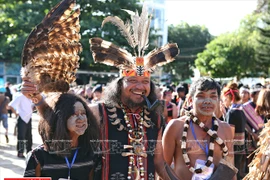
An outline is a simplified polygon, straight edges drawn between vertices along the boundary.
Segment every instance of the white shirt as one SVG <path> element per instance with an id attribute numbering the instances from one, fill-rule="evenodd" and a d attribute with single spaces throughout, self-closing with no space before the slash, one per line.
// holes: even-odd
<path id="1" fill-rule="evenodd" d="M 9 103 L 9 107 L 10 106 L 16 110 L 16 111 L 24 122 L 27 123 L 29 122 L 32 116 L 33 111 L 33 107 L 34 105 L 31 101 L 30 99 L 29 99 L 21 93 L 18 96 Z"/>

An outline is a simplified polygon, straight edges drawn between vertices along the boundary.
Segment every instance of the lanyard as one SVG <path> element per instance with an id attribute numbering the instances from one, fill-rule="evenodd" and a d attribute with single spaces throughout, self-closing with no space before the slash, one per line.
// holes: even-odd
<path id="1" fill-rule="evenodd" d="M 75 153 L 72 160 L 71 165 L 69 162 L 67 157 L 65 157 L 66 163 L 69 169 L 68 178 L 68 180 L 70 180 L 70 172 L 73 165 L 75 161 L 78 151 L 78 149 L 76 149 Z"/>
<path id="2" fill-rule="evenodd" d="M 196 141 L 196 142 L 205 153 L 207 157 L 208 156 L 209 148 L 208 147 L 208 143 L 206 142 L 204 142 L 205 146 L 205 149 L 198 140 L 195 133 L 193 126 L 192 119 L 190 122 L 190 127 L 192 131 L 193 136 Z"/>

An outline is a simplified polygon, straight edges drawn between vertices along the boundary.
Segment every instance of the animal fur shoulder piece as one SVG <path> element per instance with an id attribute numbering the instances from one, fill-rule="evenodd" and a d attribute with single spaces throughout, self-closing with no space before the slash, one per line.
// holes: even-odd
<path id="1" fill-rule="evenodd" d="M 79 8 L 75 9 L 76 4 L 75 0 L 63 0 L 52 9 L 45 17 L 40 24 L 33 29 L 26 41 L 23 49 L 21 62 L 22 66 L 21 73 L 23 77 L 25 76 L 30 77 L 31 81 L 37 85 L 40 92 L 67 92 L 69 89 L 69 84 L 73 82 L 76 78 L 76 72 L 79 66 L 79 54 L 82 50 L 81 44 L 79 43 L 80 37 L 79 33 L 80 29 L 79 20 L 80 10 Z"/>
<path id="2" fill-rule="evenodd" d="M 150 28 L 151 16 L 148 15 L 148 10 L 145 4 L 143 6 L 141 15 L 140 16 L 136 10 L 136 12 L 125 10 L 127 13 L 131 15 L 131 23 L 127 21 L 126 23 L 117 16 L 109 16 L 104 19 L 102 23 L 103 27 L 105 23 L 110 22 L 116 26 L 117 26 L 121 33 L 126 39 L 134 51 L 134 56 L 121 48 L 114 45 L 110 42 L 103 40 L 100 38 L 91 38 L 89 42 L 90 44 L 90 50 L 92 51 L 93 57 L 96 62 L 102 63 L 108 65 L 115 66 L 121 70 L 133 69 L 136 70 L 138 75 L 138 69 L 142 69 L 151 72 L 156 66 L 160 66 L 172 62 L 179 53 L 178 47 L 176 43 L 167 44 L 159 48 L 152 51 L 145 56 L 144 57 L 144 53 L 148 46 L 149 42 L 149 36 Z M 143 57 L 143 63 L 139 68 L 136 64 L 136 57 Z"/>

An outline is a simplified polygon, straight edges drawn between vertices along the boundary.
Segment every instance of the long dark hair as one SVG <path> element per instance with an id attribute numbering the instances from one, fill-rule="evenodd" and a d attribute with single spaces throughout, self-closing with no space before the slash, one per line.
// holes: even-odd
<path id="1" fill-rule="evenodd" d="M 70 137 L 69 132 L 67 128 L 67 121 L 74 113 L 74 104 L 77 102 L 81 102 L 86 110 L 87 121 L 88 127 L 83 135 L 79 136 L 78 141 L 78 145 L 83 152 L 91 151 L 93 147 L 92 140 L 97 140 L 99 137 L 99 130 L 96 118 L 90 110 L 87 104 L 84 99 L 77 95 L 70 93 L 64 93 L 48 97 L 46 100 L 48 104 L 47 108 L 51 108 L 51 111 L 42 111 L 49 114 L 43 114 L 39 124 L 39 132 L 45 145 L 48 149 L 49 152 L 54 153 L 61 156 L 65 156 L 68 155 L 71 149 L 70 144 Z"/>
<path id="2" fill-rule="evenodd" d="M 121 103 L 121 88 L 123 84 L 123 78 L 125 77 L 121 77 L 113 80 L 109 83 L 107 85 L 104 92 L 104 99 L 105 103 L 109 105 L 114 106 Z M 147 98 L 152 103 L 157 99 L 156 88 L 155 84 L 151 81 L 150 82 L 150 93 Z"/>
<path id="3" fill-rule="evenodd" d="M 105 89 L 104 94 L 104 100 L 106 105 L 111 106 L 115 106 L 121 104 L 121 88 L 123 85 L 123 81 L 124 77 L 121 77 L 117 78 L 108 83 Z M 158 96 L 157 95 L 156 86 L 151 80 L 150 83 L 150 93 L 147 97 L 151 104 L 152 103 L 156 101 Z M 161 104 L 155 108 L 155 111 L 159 113 L 163 111 L 161 111 L 162 107 L 162 104 Z M 153 118 L 153 122 L 155 123 L 157 118 Z"/>

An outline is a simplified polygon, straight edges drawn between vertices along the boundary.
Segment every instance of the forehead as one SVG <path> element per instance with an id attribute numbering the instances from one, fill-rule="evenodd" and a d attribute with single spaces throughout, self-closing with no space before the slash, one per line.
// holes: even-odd
<path id="1" fill-rule="evenodd" d="M 136 80 L 140 81 L 145 80 L 150 80 L 150 77 L 140 76 L 129 76 L 131 77 L 126 77 L 123 79 L 130 80 Z"/>
<path id="2" fill-rule="evenodd" d="M 80 109 L 84 108 L 83 104 L 81 102 L 77 101 L 74 105 L 74 109 Z"/>
<path id="3" fill-rule="evenodd" d="M 202 91 L 204 90 L 202 90 L 196 89 L 195 94 L 218 94 L 217 91 L 217 89 L 211 89 Z"/>

